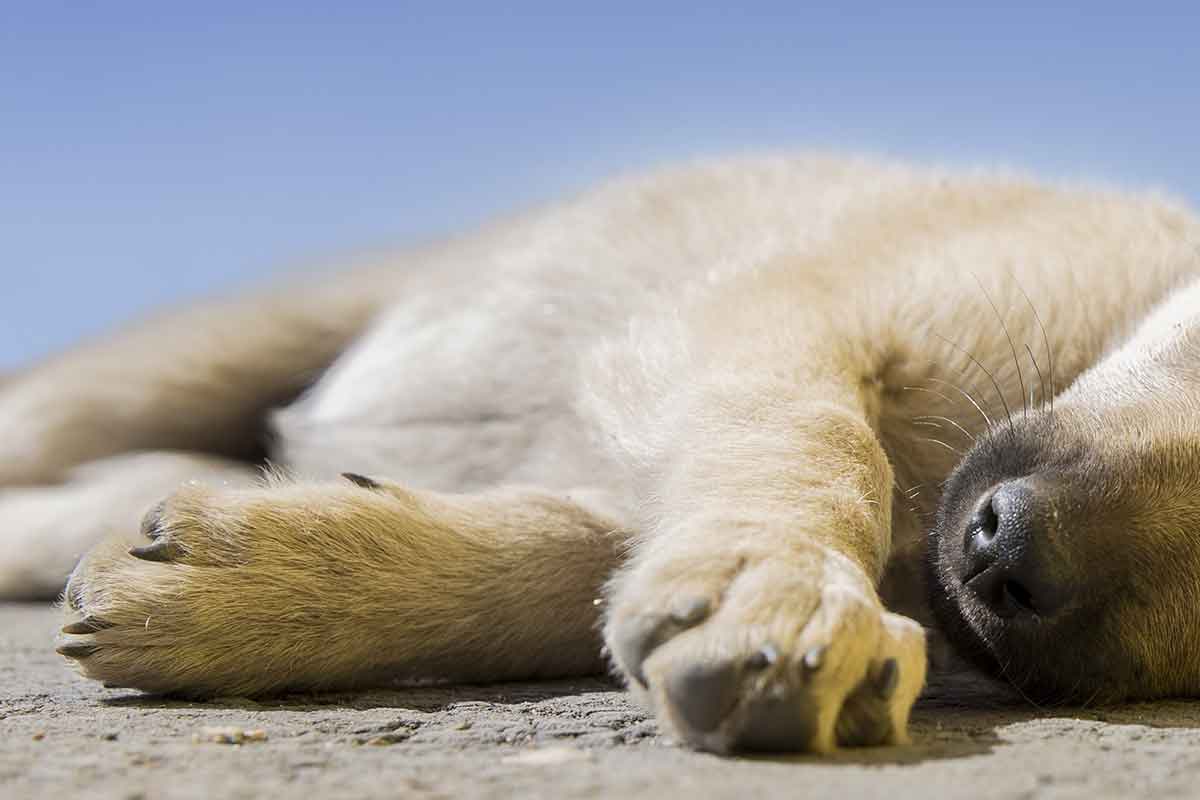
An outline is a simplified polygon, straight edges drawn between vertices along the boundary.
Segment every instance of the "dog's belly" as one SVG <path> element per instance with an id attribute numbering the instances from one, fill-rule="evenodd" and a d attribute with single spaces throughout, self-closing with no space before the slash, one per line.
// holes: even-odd
<path id="1" fill-rule="evenodd" d="M 444 281 L 445 273 L 431 269 L 427 288 L 388 312 L 297 403 L 272 415 L 277 460 L 303 475 L 328 476 L 347 471 L 384 475 L 414 486 L 445 491 L 472 491 L 502 483 L 520 483 L 558 489 L 600 486 L 608 470 L 574 404 L 581 362 L 605 330 L 624 324 L 628 306 L 611 302 L 613 291 L 607 280 L 568 274 L 579 287 L 560 300 L 533 275 L 496 274 L 469 280 Z"/>

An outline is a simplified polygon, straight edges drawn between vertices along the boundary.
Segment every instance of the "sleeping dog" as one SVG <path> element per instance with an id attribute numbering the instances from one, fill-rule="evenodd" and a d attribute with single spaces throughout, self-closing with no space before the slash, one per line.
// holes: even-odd
<path id="1" fill-rule="evenodd" d="M 65 589 L 58 651 L 104 685 L 199 696 L 372 686 L 405 679 L 504 680 L 616 671 L 677 739 L 707 751 L 805 750 L 904 742 L 909 711 L 932 669 L 963 662 L 1037 702 L 1084 702 L 1200 694 L 1200 219 L 1163 197 L 1048 185 L 1004 173 L 939 171 L 883 161 L 809 156 L 707 163 L 614 182 L 569 201 L 467 235 L 224 301 L 176 309 L 8 377 L 0 389 L 0 515 L 5 525 L 0 592 L 10 597 L 56 594 L 82 551 Z"/>

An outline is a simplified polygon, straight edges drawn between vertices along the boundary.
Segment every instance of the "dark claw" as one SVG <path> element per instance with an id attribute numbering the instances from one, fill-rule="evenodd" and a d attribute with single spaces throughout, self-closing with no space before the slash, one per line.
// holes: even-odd
<path id="1" fill-rule="evenodd" d="M 346 472 L 341 474 L 345 479 L 358 486 L 365 489 L 374 490 L 382 488 L 381 484 L 370 478 L 358 474 Z"/>
<path id="2" fill-rule="evenodd" d="M 91 655 L 99 649 L 97 646 L 88 644 L 68 642 L 60 645 L 55 648 L 57 653 L 64 656 L 75 659 L 80 659 L 85 658 Z"/>
<path id="3" fill-rule="evenodd" d="M 698 624 L 710 614 L 710 602 L 705 598 L 694 598 L 687 602 L 677 611 L 671 615 L 672 621 L 681 626 L 689 627 Z"/>
<path id="4" fill-rule="evenodd" d="M 112 627 L 115 624 L 98 618 L 90 617 L 85 617 L 84 619 L 68 624 L 61 629 L 63 633 L 70 634 L 87 634 L 92 633 Z"/>
<path id="5" fill-rule="evenodd" d="M 132 548 L 128 551 L 130 555 L 143 560 L 158 562 L 170 562 L 181 556 L 181 548 L 173 542 L 167 539 L 160 538 L 150 545 Z"/>
<path id="6" fill-rule="evenodd" d="M 706 732 L 716 729 L 725 718 L 737 700 L 739 682 L 737 671 L 731 663 L 708 664 L 701 662 L 689 664 L 675 671 L 667 677 L 665 689 L 672 705 L 686 724 L 695 731 Z"/>
<path id="7" fill-rule="evenodd" d="M 814 672 L 820 669 L 823 663 L 827 647 L 824 645 L 818 645 L 807 651 L 803 657 L 802 664 L 806 671 L 810 672 Z"/>
<path id="8" fill-rule="evenodd" d="M 750 669 L 755 670 L 761 670 L 770 666 L 776 662 L 778 658 L 778 651 L 771 645 L 766 645 L 748 658 L 745 665 Z"/>
<path id="9" fill-rule="evenodd" d="M 899 666 L 896 658 L 889 658 L 882 665 L 874 678 L 875 690 L 878 696 L 884 700 L 890 700 L 899 683 Z"/>
<path id="10" fill-rule="evenodd" d="M 163 520 L 166 502 L 164 501 L 155 505 L 143 516 L 140 528 L 142 535 L 153 540 L 158 539 L 164 532 Z"/>

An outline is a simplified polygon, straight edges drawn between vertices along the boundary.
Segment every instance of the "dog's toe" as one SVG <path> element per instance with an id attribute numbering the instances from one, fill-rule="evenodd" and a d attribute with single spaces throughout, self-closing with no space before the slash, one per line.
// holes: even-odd
<path id="1" fill-rule="evenodd" d="M 610 644 L 619 663 L 626 665 L 631 676 L 645 688 L 646 681 L 642 666 L 646 659 L 660 646 L 681 632 L 702 623 L 711 613 L 711 602 L 702 597 L 689 597 L 681 601 L 673 612 L 662 614 L 642 614 L 632 618 L 618 630 Z"/>

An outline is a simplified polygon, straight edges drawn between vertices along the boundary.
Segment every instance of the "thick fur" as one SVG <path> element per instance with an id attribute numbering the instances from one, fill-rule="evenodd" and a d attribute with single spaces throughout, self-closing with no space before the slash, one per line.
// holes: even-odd
<path id="1" fill-rule="evenodd" d="M 76 567 L 67 592 L 64 651 L 89 677 L 146 690 L 212 694 L 371 684 L 400 677 L 507 678 L 576 673 L 599 668 L 600 624 L 612 664 L 676 736 L 703 749 L 809 749 L 904 740 L 908 711 L 924 683 L 930 594 L 943 628 L 985 650 L 992 632 L 956 582 L 948 540 L 962 541 L 951 502 L 931 549 L 925 538 L 956 464 L 1000 458 L 999 430 L 1035 437 L 1038 424 L 1071 426 L 1080 441 L 1104 441 L 1105 408 L 1120 404 L 1124 418 L 1155 419 L 1150 436 L 1183 454 L 1170 464 L 1200 463 L 1199 348 L 1200 223 L 1186 210 L 1159 197 L 1042 185 L 1017 176 L 944 172 L 870 160 L 809 157 L 727 161 L 616 182 L 571 202 L 324 283 L 171 315 L 29 370 L 1 389 L 0 511 L 10 532 L 43 511 L 18 502 L 20 492 L 70 493 L 80 464 L 133 450 L 181 450 L 252 459 L 268 424 L 271 460 L 306 479 L 247 488 L 191 485 L 151 513 L 135 553 L 117 539 L 101 544 Z M 1118 634 L 1098 623 L 1094 635 L 1165 653 L 1197 609 L 1178 597 L 1151 605 L 1154 625 L 1125 614 Z M 1200 692 L 1200 657 L 1142 659 L 1145 686 Z M 1160 478 L 1174 488 L 1171 529 L 1196 540 L 1200 492 L 1166 468 Z M 47 585 L 0 563 L 9 596 Z M 1140 542 L 1166 527 L 1139 517 Z M 92 518 L 62 524 L 64 534 L 94 529 Z"/>

